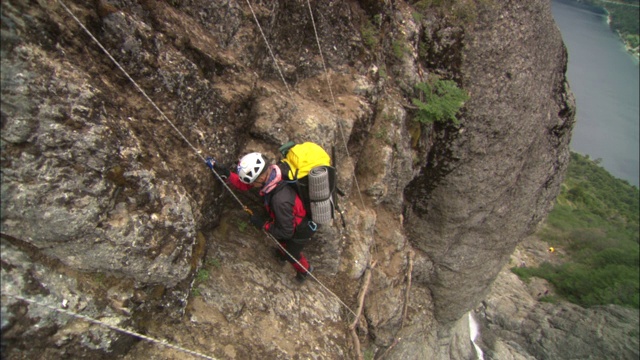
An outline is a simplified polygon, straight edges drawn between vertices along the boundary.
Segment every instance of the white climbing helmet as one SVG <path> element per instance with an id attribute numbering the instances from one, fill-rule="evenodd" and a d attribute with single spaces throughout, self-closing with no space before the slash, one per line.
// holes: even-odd
<path id="1" fill-rule="evenodd" d="M 237 167 L 237 172 L 241 181 L 244 183 L 249 184 L 253 183 L 259 176 L 262 173 L 266 166 L 266 161 L 262 154 L 257 152 L 253 152 L 248 154 L 241 158 L 239 163 Z"/>

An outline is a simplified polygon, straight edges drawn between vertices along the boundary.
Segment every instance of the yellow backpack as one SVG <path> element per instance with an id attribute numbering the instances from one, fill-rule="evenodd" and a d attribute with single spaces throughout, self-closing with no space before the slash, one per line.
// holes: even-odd
<path id="1" fill-rule="evenodd" d="M 306 142 L 299 144 L 294 144 L 292 141 L 279 148 L 279 149 L 285 158 L 282 161 L 287 163 L 291 169 L 287 175 L 288 180 L 297 180 L 306 177 L 311 170 L 315 167 L 322 166 L 331 166 L 331 161 L 330 157 L 322 147 L 312 142 Z"/>
<path id="2" fill-rule="evenodd" d="M 302 200 L 307 211 L 313 221 L 317 224 L 327 224 L 334 218 L 334 211 L 337 206 L 333 195 L 336 189 L 337 171 L 331 164 L 331 158 L 320 145 L 310 142 L 299 143 L 289 142 L 278 148 L 284 158 L 280 161 L 288 164 L 290 169 L 287 174 L 283 174 L 283 180 L 292 185 Z"/>

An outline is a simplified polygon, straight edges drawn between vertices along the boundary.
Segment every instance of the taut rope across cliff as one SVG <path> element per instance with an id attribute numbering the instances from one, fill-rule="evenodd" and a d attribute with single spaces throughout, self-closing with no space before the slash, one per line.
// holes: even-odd
<path id="1" fill-rule="evenodd" d="M 164 120 L 168 122 L 171 126 L 191 148 L 202 161 L 204 163 L 206 160 L 200 153 L 188 140 L 173 123 L 128 73 L 109 52 L 82 23 L 64 3 L 60 0 L 58 2 L 90 37 L 111 60 L 124 74 L 153 106 L 161 115 Z M 309 271 L 308 275 L 312 278 L 324 289 L 336 298 L 342 306 L 344 306 L 349 312 L 355 316 L 357 316 L 355 312 L 336 294 L 332 291 L 312 274 Z M 229 191 L 244 210 L 251 214 L 251 210 L 246 206 L 242 202 L 235 194 L 232 190 L 215 170 L 211 169 L 211 170 L 225 187 Z M 300 262 L 293 257 L 274 237 L 263 229 L 263 232 L 283 251 L 297 263 L 301 266 Z"/>
<path id="2" fill-rule="evenodd" d="M 35 300 L 12 294 L 3 293 L 2 295 L 6 296 L 32 304 L 49 309 L 50 310 L 77 318 L 98 325 L 135 337 L 142 339 L 149 342 L 173 349 L 206 359 L 211 360 L 216 360 L 216 358 L 176 345 L 170 343 L 165 340 L 159 340 L 145 335 L 100 321 L 87 316 L 83 315 L 64 309 L 59 308 L 36 301 Z"/>
<path id="3" fill-rule="evenodd" d="M 327 83 L 335 114 L 338 114 L 337 104 L 332 90 L 330 77 L 325 62 L 317 31 L 313 14 L 309 0 L 307 0 L 307 3 L 314 31 L 315 37 Z M 245 0 L 253 16 L 255 22 L 269 51 L 271 57 L 283 83 L 287 90 L 291 99 L 293 99 L 290 89 L 281 71 L 277 61 L 272 51 L 268 41 L 251 5 L 250 0 Z M 348 149 L 346 137 L 341 122 L 336 120 L 347 157 L 351 159 L 350 153 Z M 357 179 L 355 176 L 353 177 L 362 207 L 364 208 L 365 206 Z"/>
<path id="4" fill-rule="evenodd" d="M 336 101 L 332 90 L 330 77 L 325 62 L 316 26 L 312 9 L 309 0 L 307 0 L 307 3 L 314 31 L 315 37 L 319 52 L 321 60 L 332 102 L 335 114 L 338 114 L 338 110 Z M 340 130 L 340 133 L 347 157 L 352 158 L 348 149 L 347 142 L 342 124 L 338 121 L 336 121 Z M 354 175 L 354 181 L 359 198 L 363 209 L 365 208 L 365 206 L 357 179 Z"/>

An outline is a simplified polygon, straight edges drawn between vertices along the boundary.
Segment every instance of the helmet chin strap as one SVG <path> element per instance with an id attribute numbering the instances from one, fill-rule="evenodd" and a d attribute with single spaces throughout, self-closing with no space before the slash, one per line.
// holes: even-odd
<path id="1" fill-rule="evenodd" d="M 259 186 L 261 189 L 265 185 L 268 172 L 269 172 L 269 168 L 267 167 L 263 173 L 257 177 L 255 181 L 251 184 L 255 187 Z"/>

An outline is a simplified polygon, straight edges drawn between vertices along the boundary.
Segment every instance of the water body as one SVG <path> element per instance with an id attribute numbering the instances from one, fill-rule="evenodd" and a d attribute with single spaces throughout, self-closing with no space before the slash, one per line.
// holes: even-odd
<path id="1" fill-rule="evenodd" d="M 606 15 L 578 4 L 570 0 L 552 0 L 553 14 L 567 48 L 569 58 L 567 76 L 572 90 L 575 96 L 577 109 L 576 121 L 570 146 L 573 151 L 590 156 L 593 159 L 602 159 L 601 165 L 615 177 L 626 180 L 633 185 L 639 186 L 640 170 L 640 108 L 640 77 L 638 60 L 626 51 L 618 35 L 609 28 Z"/>

